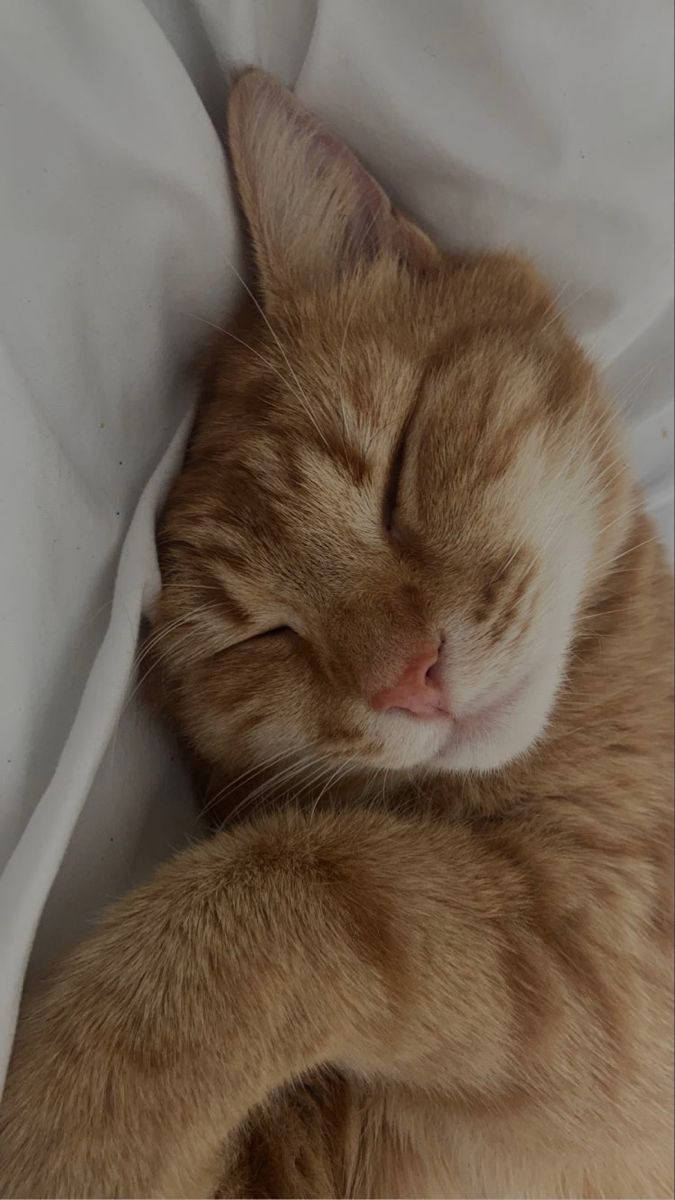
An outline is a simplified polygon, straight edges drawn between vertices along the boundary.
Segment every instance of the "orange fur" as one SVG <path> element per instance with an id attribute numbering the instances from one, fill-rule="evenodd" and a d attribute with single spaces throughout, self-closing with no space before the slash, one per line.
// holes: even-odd
<path id="1" fill-rule="evenodd" d="M 395 209 L 350 153 L 261 72 L 252 71 L 234 84 L 230 109 L 231 155 L 256 259 L 258 295 L 213 348 L 191 445 L 158 530 L 163 586 L 148 643 L 155 697 L 195 762 L 211 806 L 229 826 L 160 868 L 152 881 L 115 907 L 23 1012 L 2 1110 L 0 1180 L 7 1196 L 672 1196 L 672 589 L 670 575 L 624 458 L 618 432 L 592 367 L 566 331 L 537 272 L 512 256 L 447 257 Z M 372 690 L 390 683 L 419 640 L 438 633 L 457 720 L 438 722 L 369 708 Z"/>

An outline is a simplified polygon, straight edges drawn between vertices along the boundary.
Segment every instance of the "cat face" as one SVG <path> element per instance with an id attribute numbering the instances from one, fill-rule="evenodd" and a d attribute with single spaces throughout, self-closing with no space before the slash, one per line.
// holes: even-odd
<path id="1" fill-rule="evenodd" d="M 613 535 L 608 532 L 625 473 L 591 368 L 556 318 L 548 291 L 529 267 L 507 256 L 459 260 L 440 254 L 419 230 L 398 214 L 352 156 L 308 117 L 285 91 L 258 72 L 249 72 L 233 88 L 230 119 L 232 157 L 258 266 L 261 303 L 246 308 L 215 348 L 187 461 L 168 503 L 158 535 L 163 588 L 155 617 L 156 655 L 166 702 L 191 745 L 205 761 L 238 771 L 263 762 L 302 762 L 322 775 L 351 767 L 489 771 L 532 748 L 544 730 L 563 678 L 577 613 Z"/>

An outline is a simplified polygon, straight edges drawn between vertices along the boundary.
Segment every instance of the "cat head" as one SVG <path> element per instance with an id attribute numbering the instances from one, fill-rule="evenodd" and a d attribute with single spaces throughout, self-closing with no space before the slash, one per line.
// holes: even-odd
<path id="1" fill-rule="evenodd" d="M 324 771 L 345 767 L 491 771 L 522 755 L 542 737 L 563 679 L 578 612 L 623 535 L 627 488 L 623 459 L 592 368 L 563 327 L 548 289 L 530 266 L 509 255 L 463 258 L 444 254 L 392 204 L 348 149 L 299 106 L 291 94 L 260 71 L 245 72 L 232 87 L 229 116 L 229 150 L 257 270 L 255 303 L 244 309 L 215 345 L 185 466 L 170 496 L 158 533 L 163 588 L 154 619 L 154 655 L 165 705 L 199 758 L 230 771 L 291 759 Z"/>

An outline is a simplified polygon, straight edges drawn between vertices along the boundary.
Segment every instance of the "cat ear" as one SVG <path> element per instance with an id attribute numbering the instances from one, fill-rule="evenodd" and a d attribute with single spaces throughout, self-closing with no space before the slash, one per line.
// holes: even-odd
<path id="1" fill-rule="evenodd" d="M 427 269 L 439 262 L 439 252 L 423 232 L 393 208 L 384 191 L 361 165 L 346 145 L 322 127 L 283 86 L 259 69 L 246 70 L 236 81 L 230 93 L 228 123 L 229 147 L 243 210 L 250 230 L 264 300 L 282 298 L 293 290 L 330 280 L 381 254 L 394 255 L 414 269 Z"/>

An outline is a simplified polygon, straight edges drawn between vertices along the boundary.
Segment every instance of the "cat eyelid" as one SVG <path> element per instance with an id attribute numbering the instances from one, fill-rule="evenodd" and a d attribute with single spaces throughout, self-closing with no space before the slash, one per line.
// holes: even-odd
<path id="1" fill-rule="evenodd" d="M 291 636 L 296 637 L 296 632 L 290 625 L 279 625 L 274 627 L 264 628 L 247 636 L 236 638 L 230 642 L 226 648 L 228 650 L 239 649 L 252 644 L 266 640 L 281 639 Z"/>
<path id="2" fill-rule="evenodd" d="M 277 637 L 289 634 L 293 634 L 295 631 L 288 625 L 279 625 L 259 632 L 246 639 L 248 641 L 255 641 L 266 638 Z"/>
<path id="3" fill-rule="evenodd" d="M 392 531 L 392 519 L 397 505 L 398 493 L 404 462 L 407 441 L 415 415 L 417 406 L 415 404 L 405 420 L 394 448 L 386 483 L 383 502 L 383 522 L 387 531 Z"/>

